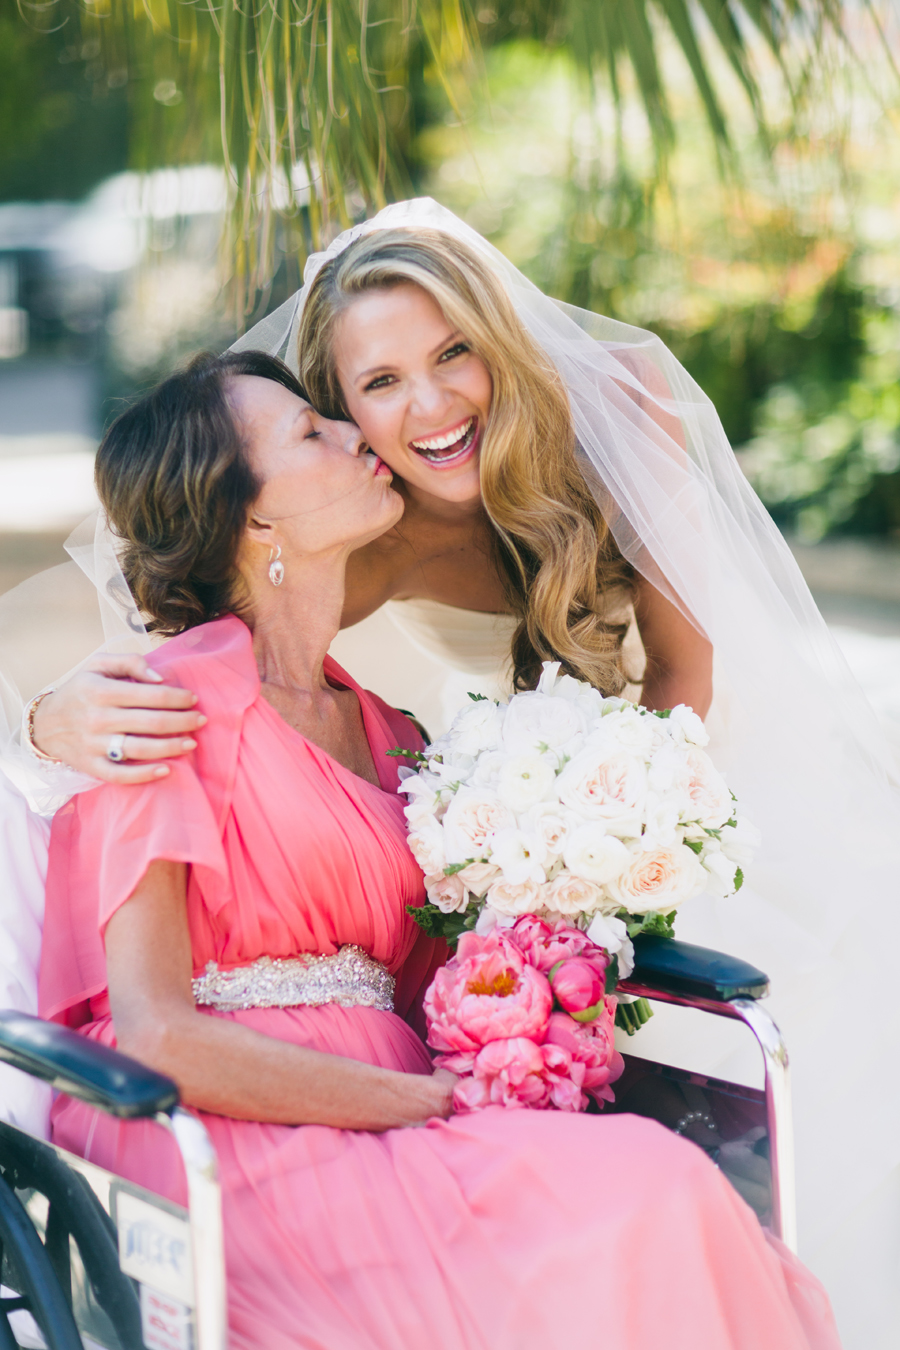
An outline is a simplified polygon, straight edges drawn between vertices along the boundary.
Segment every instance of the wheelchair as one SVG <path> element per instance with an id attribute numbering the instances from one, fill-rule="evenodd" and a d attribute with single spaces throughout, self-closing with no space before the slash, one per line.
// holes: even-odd
<path id="1" fill-rule="evenodd" d="M 173 1135 L 186 1173 L 187 1209 L 3 1122 L 0 1132 L 0 1350 L 142 1350 L 227 1350 L 227 1320 L 223 1222 L 215 1153 L 202 1122 L 180 1106 L 175 1083 L 129 1058 L 57 1025 L 17 1012 L 0 1010 L 0 1059 L 96 1108 L 123 1119 L 151 1118 Z M 715 1162 L 737 1136 L 756 1136 L 751 1151 L 767 1174 L 767 1185 L 747 1195 L 760 1217 L 789 1248 L 796 1250 L 792 1129 L 787 1052 L 778 1028 L 758 1002 L 768 991 L 767 975 L 742 960 L 678 941 L 642 935 L 635 942 L 635 968 L 619 992 L 739 1020 L 751 1029 L 762 1053 L 766 1086 L 760 1091 L 628 1055 L 614 1110 L 654 1116 L 672 1129 L 672 1100 L 689 1106 L 673 1127 L 682 1134 L 691 1126 L 709 1130 L 719 1142 L 707 1148 Z"/>

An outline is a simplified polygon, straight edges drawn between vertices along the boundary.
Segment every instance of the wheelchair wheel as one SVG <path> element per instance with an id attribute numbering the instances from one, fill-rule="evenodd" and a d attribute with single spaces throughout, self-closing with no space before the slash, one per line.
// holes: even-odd
<path id="1" fill-rule="evenodd" d="M 50 1350 L 84 1350 L 70 1307 L 60 1286 L 49 1258 L 24 1208 L 12 1189 L 0 1177 L 0 1243 L 21 1291 L 21 1297 L 0 1300 L 0 1349 L 15 1350 L 17 1344 L 9 1323 L 9 1313 L 20 1308 L 26 1308 L 38 1323 Z"/>

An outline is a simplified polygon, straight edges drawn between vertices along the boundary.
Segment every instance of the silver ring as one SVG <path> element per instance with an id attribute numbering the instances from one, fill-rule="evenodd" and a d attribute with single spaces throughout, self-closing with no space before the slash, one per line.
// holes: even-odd
<path id="1" fill-rule="evenodd" d="M 111 736 L 106 753 L 106 757 L 114 763 L 120 763 L 126 759 L 125 746 L 126 735 L 117 733 Z"/>

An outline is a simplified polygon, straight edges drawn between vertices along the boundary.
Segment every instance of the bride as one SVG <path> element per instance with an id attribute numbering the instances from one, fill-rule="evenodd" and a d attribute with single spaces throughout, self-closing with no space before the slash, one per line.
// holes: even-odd
<path id="1" fill-rule="evenodd" d="M 526 680 L 536 654 L 561 655 L 575 672 L 612 681 L 631 673 L 618 645 L 631 594 L 650 656 L 643 698 L 656 707 L 683 700 L 709 712 L 714 753 L 765 844 L 738 900 L 700 902 L 679 921 L 679 935 L 739 953 L 770 971 L 774 1011 L 792 1051 L 799 1160 L 801 1251 L 828 1283 L 849 1344 L 888 1348 L 897 1318 L 895 1264 L 900 1254 L 900 1090 L 889 1065 L 880 1081 L 881 1062 L 900 1041 L 891 956 L 900 932 L 897 881 L 898 810 L 874 719 L 843 665 L 784 544 L 736 466 L 713 408 L 662 344 L 650 335 L 558 304 L 541 294 L 479 236 L 431 202 L 392 206 L 309 261 L 305 290 L 237 344 L 296 355 L 300 325 L 304 376 L 330 411 L 345 409 L 357 418 L 369 443 L 400 477 L 407 512 L 395 530 L 360 553 L 350 577 L 348 622 L 386 601 L 392 620 L 433 651 L 456 648 L 455 661 L 485 677 L 513 650 L 513 670 Z M 42 701 L 34 723 L 41 749 L 96 773 L 112 734 L 127 734 L 128 764 L 100 770 L 127 782 L 161 772 L 145 763 L 177 750 L 195 715 L 136 709 L 185 706 L 189 696 L 87 675 Z M 562 381 L 569 402 L 581 486 L 570 478 L 553 416 Z M 706 1043 L 698 1068 L 740 1078 L 742 1049 Z M 667 1028 L 658 1016 L 633 1047 L 649 1056 Z M 865 980 L 865 997 L 855 1002 L 844 993 L 850 969 Z M 586 524 L 593 528 L 594 577 L 586 563 Z M 112 673 L 139 675 L 139 666 L 119 660 Z M 414 689 L 397 701 L 422 712 Z M 172 731 L 175 745 L 143 734 Z"/>
<path id="2" fill-rule="evenodd" d="M 197 690 L 209 721 L 202 742 L 161 784 L 98 787 L 57 813 L 51 836 L 40 1010 L 171 1075 L 210 1131 L 221 1166 L 232 1350 L 420 1350 L 654 1349 L 661 1341 L 680 1350 L 838 1350 L 824 1291 L 791 1254 L 772 1239 L 702 1151 L 651 1121 L 496 1108 L 452 1116 L 453 1075 L 433 1066 L 411 1024 L 445 947 L 417 930 L 406 909 L 423 898 L 423 880 L 408 849 L 393 744 L 417 742 L 411 723 L 358 686 L 327 655 L 343 609 L 346 559 L 397 521 L 404 507 L 387 466 L 352 433 L 321 423 L 286 367 L 267 355 L 200 356 L 119 417 L 98 451 L 98 490 L 122 547 L 123 572 L 143 613 L 170 641 L 149 659 L 154 669 Z M 171 1137 L 148 1122 L 121 1122 L 61 1095 L 52 1109 L 54 1141 L 178 1200 L 183 1180 L 167 1149 Z"/>

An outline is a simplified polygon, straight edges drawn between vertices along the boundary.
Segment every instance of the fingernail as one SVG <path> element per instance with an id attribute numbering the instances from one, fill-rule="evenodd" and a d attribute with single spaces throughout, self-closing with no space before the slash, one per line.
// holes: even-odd
<path id="1" fill-rule="evenodd" d="M 190 751 L 196 748 L 197 742 L 191 738 L 187 738 L 182 741 L 181 746 L 183 751 Z"/>
<path id="2" fill-rule="evenodd" d="M 195 694 L 191 694 L 191 702 L 192 704 L 196 704 L 198 700 L 198 696 Z"/>
<path id="3" fill-rule="evenodd" d="M 170 771 L 168 766 L 160 765 L 154 769 L 154 777 L 160 778 L 168 775 Z"/>
<path id="4" fill-rule="evenodd" d="M 154 682 L 163 682 L 163 677 L 156 671 L 148 667 L 147 672 L 147 678 Z"/>
<path id="5" fill-rule="evenodd" d="M 206 724 L 208 720 L 206 716 L 202 714 L 198 714 L 197 722 L 198 726 L 202 726 Z"/>

